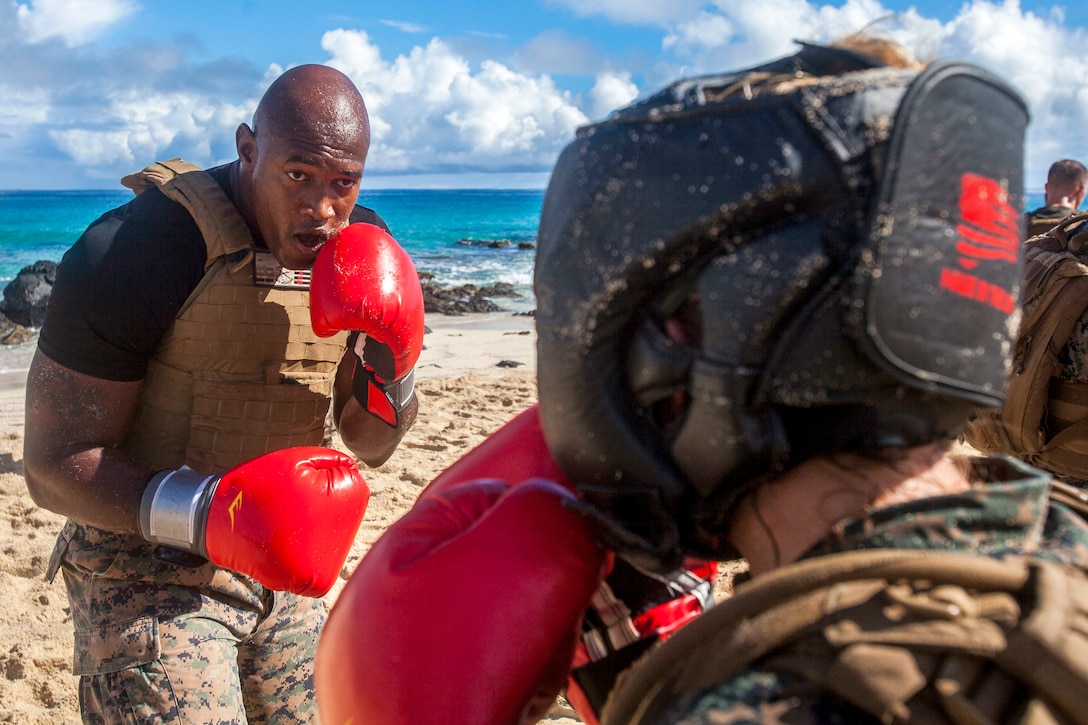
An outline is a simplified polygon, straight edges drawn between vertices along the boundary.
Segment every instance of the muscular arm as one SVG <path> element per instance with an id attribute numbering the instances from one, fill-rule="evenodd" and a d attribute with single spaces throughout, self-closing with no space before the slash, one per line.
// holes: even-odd
<path id="1" fill-rule="evenodd" d="M 141 382 L 116 382 L 96 378 L 76 372 L 57 363 L 38 350 L 31 364 L 27 385 L 25 413 L 24 469 L 28 491 L 37 505 L 85 524 L 108 530 L 129 533 L 138 532 L 138 514 L 142 493 L 153 472 L 134 462 L 116 449 L 124 437 L 135 410 Z"/>
<path id="2" fill-rule="evenodd" d="M 344 443 L 358 458 L 371 467 L 379 466 L 389 458 L 414 422 L 418 411 L 418 396 L 414 398 L 400 415 L 398 426 L 394 428 L 363 408 L 352 394 L 352 378 L 356 367 L 357 355 L 349 348 L 342 359 L 338 369 L 334 387 L 332 405 L 334 421 Z"/>

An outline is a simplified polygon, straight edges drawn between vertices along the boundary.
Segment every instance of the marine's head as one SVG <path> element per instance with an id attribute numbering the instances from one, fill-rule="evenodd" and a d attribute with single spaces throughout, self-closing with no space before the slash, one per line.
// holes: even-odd
<path id="1" fill-rule="evenodd" d="M 540 414 L 549 449 L 583 496 L 613 547 L 668 566 L 682 553 L 721 559 L 731 555 L 722 532 L 731 508 L 742 493 L 818 453 L 912 447 L 957 435 L 974 409 L 1001 403 L 1013 343 L 1021 262 L 1019 250 L 1025 104 L 1005 83 L 965 63 L 899 68 L 844 48 L 804 45 L 796 55 L 746 71 L 684 80 L 581 131 L 559 158 L 546 194 L 539 231 L 536 277 Z"/>
<path id="2" fill-rule="evenodd" d="M 310 64 L 288 69 L 269 86 L 254 113 L 252 127 L 242 123 L 235 134 L 239 160 L 235 168 L 237 202 L 259 245 L 264 244 L 282 266 L 292 269 L 309 269 L 323 243 L 346 226 L 356 202 L 370 142 L 369 118 L 360 92 L 346 75 L 328 66 Z"/>

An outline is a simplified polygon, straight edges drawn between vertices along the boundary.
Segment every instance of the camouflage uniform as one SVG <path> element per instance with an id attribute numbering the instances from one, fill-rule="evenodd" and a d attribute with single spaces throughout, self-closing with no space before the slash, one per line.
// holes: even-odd
<path id="1" fill-rule="evenodd" d="M 176 245 L 204 245 L 203 274 L 184 302 L 154 298 L 147 312 L 174 319 L 154 345 L 141 386 L 140 401 L 120 449 L 152 472 L 186 465 L 204 472 L 222 472 L 256 456 L 287 447 L 321 444 L 334 379 L 348 333 L 321 339 L 312 331 L 305 278 L 283 270 L 257 245 L 228 192 L 230 165 L 203 172 L 178 159 L 156 164 L 123 180 L 139 196 L 89 228 L 76 246 L 108 249 L 113 267 L 143 269 L 143 244 L 125 252 L 123 228 L 134 223 L 168 227 L 191 215 L 194 227 L 181 227 Z M 326 617 L 323 601 L 266 589 L 252 579 L 215 566 L 202 558 L 68 520 L 58 539 L 47 574 L 50 580 L 62 570 L 68 591 L 75 634 L 73 672 L 80 677 L 79 698 L 85 723 L 303 723 L 314 718 L 313 671 L 317 637 Z M 114 354 L 66 348 L 65 327 L 51 318 L 43 328 L 43 351 L 57 361 Z M 53 306 L 66 295 L 54 292 L 50 311 L 61 318 L 78 303 L 90 306 L 98 297 L 77 290 L 68 309 Z M 373 211 L 356 206 L 350 220 L 386 225 Z M 178 279 L 151 281 L 148 287 L 184 287 L 180 271 Z M 178 207 L 145 190 L 154 184 Z M 79 310 L 91 318 L 106 312 Z"/>
<path id="2" fill-rule="evenodd" d="M 805 559 L 856 549 L 887 548 L 959 551 L 998 558 L 1011 554 L 1063 562 L 1083 569 L 1088 567 L 1088 527 L 1077 515 L 1061 505 L 1048 502 L 1050 476 L 1013 459 L 992 457 L 973 459 L 974 474 L 986 483 L 962 494 L 928 498 L 876 510 L 866 516 L 841 523 L 827 539 L 806 554 Z M 788 723 L 792 725 L 850 723 L 879 723 L 876 719 L 831 694 L 821 692 L 800 678 L 755 668 L 707 691 L 689 696 L 674 704 L 663 722 L 691 725 L 702 724 L 725 725 Z"/>
<path id="3" fill-rule="evenodd" d="M 51 580 L 60 569 L 67 585 L 75 634 L 74 674 L 79 675 L 79 702 L 85 723 L 306 723 L 317 713 L 313 697 L 313 660 L 325 613 L 323 601 L 266 589 L 253 580 L 221 568 L 191 554 L 148 544 L 136 536 L 120 535 L 67 521 L 48 567 Z"/>

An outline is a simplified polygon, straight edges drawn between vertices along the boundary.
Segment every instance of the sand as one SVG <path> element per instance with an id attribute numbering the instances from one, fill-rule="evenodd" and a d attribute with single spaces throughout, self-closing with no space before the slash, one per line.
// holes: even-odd
<path id="1" fill-rule="evenodd" d="M 420 416 L 396 453 L 383 467 L 362 470 L 373 492 L 367 513 L 344 570 L 350 573 L 373 542 L 410 507 L 424 486 L 446 467 L 536 400 L 535 375 L 535 337 L 532 318 L 497 313 L 429 319 L 424 349 L 417 367 L 417 388 L 421 403 Z M 0 623 L 0 721 L 29 725 L 79 722 L 75 677 L 71 673 L 73 635 L 61 576 L 51 585 L 43 577 L 62 517 L 36 507 L 28 495 L 22 473 L 23 409 L 26 370 L 11 364 L 0 373 Z M 551 725 L 573 725 L 580 722 L 560 699 L 544 721 Z M 342 588 L 344 577 L 323 600 L 331 607 Z M 15 352 L 29 361 L 33 346 Z"/>

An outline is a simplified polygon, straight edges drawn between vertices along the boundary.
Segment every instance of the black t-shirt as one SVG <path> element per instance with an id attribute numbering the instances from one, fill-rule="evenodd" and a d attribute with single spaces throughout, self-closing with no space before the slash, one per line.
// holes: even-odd
<path id="1" fill-rule="evenodd" d="M 206 244 L 194 219 L 182 205 L 166 198 L 157 188 L 149 189 L 125 204 L 104 214 L 87 229 L 60 261 L 38 344 L 43 353 L 62 366 L 96 378 L 118 381 L 139 381 L 146 375 L 148 362 L 179 310 L 203 276 L 206 257 Z M 350 216 L 351 223 L 366 222 L 388 229 L 385 223 L 373 210 L 357 205 Z M 229 164 L 207 170 L 233 201 Z"/>

